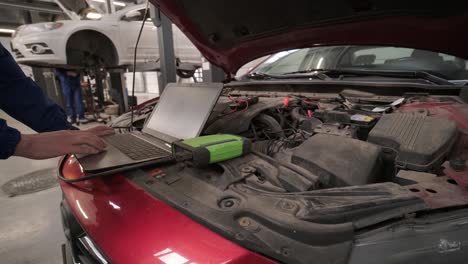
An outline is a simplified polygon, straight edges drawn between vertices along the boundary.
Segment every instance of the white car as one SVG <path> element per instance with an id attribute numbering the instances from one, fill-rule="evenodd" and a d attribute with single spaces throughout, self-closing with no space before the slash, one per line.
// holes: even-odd
<path id="1" fill-rule="evenodd" d="M 25 25 L 18 28 L 13 36 L 11 43 L 12 49 L 19 63 L 34 66 L 72 68 L 93 67 L 97 65 L 108 68 L 125 67 L 133 64 L 134 50 L 138 34 L 144 19 L 146 5 L 136 5 L 116 12 L 110 15 L 104 15 L 100 20 L 83 20 L 76 15 L 71 17 L 71 20 Z M 178 72 L 181 76 L 181 70 L 201 65 L 201 54 L 182 32 L 175 26 L 173 26 L 173 33 L 175 54 L 178 61 Z M 149 18 L 144 27 L 138 48 L 137 65 L 157 65 L 159 54 L 157 29 Z"/>

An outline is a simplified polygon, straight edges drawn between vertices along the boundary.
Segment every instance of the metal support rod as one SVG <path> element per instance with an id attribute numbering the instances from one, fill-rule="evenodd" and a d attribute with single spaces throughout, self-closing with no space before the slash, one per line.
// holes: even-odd
<path id="1" fill-rule="evenodd" d="M 98 102 L 101 108 L 104 107 L 104 95 L 103 78 L 102 73 L 99 68 L 95 68 L 95 72 L 96 92 L 98 98 Z"/>
<path id="2" fill-rule="evenodd" d="M 115 8 L 113 0 L 106 0 L 107 13 L 110 14 L 116 13 L 114 12 L 116 11 Z"/>
<path id="3" fill-rule="evenodd" d="M 158 76 L 159 90 L 160 95 L 168 83 L 177 82 L 176 75 L 175 55 L 173 41 L 172 22 L 163 14 L 158 9 L 151 5 L 150 10 L 150 14 L 153 22 L 158 28 L 158 38 L 160 61 L 160 73 Z"/>
<path id="4" fill-rule="evenodd" d="M 111 85 L 110 90 L 111 96 L 114 101 L 118 103 L 119 107 L 119 113 L 121 114 L 127 112 L 129 109 L 128 98 L 128 94 L 126 89 L 125 80 L 124 75 L 123 77 L 123 72 L 109 72 Z"/>
<path id="5" fill-rule="evenodd" d="M 203 82 L 220 82 L 224 81 L 226 77 L 224 71 L 220 68 L 215 65 L 214 65 L 207 61 L 203 57 L 203 62 L 202 66 L 203 72 Z"/>

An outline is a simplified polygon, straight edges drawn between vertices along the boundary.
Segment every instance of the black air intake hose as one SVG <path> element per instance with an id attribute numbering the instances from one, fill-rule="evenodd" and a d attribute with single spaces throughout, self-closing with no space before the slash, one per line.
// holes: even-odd
<path id="1" fill-rule="evenodd" d="M 269 136 L 281 138 L 285 136 L 284 132 L 281 126 L 275 118 L 269 115 L 265 114 L 260 114 L 251 121 L 256 125 L 259 124 L 266 127 L 268 129 L 264 133 L 269 135 Z"/>

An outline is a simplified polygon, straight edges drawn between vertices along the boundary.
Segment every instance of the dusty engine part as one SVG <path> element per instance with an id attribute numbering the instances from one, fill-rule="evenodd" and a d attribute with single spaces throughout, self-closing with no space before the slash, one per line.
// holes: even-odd
<path id="1" fill-rule="evenodd" d="M 397 168 L 419 171 L 429 171 L 441 165 L 449 153 L 457 137 L 457 128 L 455 122 L 450 120 L 441 118 L 419 115 L 396 113 L 382 116 L 382 117 L 371 131 L 368 138 L 368 142 L 378 144 L 384 148 L 384 152 L 388 155 L 393 156 Z"/>
<path id="2" fill-rule="evenodd" d="M 379 176 L 383 169 L 381 158 L 381 147 L 376 145 L 355 139 L 337 136 L 320 134 L 311 137 L 293 151 L 292 159 L 292 163 L 302 167 L 318 176 L 321 183 L 325 186 L 333 187 L 342 186 L 362 185 L 380 181 Z"/>
<path id="3" fill-rule="evenodd" d="M 350 137 L 354 138 L 356 137 L 357 129 L 356 127 L 346 126 L 342 127 L 344 126 L 337 124 L 322 124 L 324 125 L 320 125 L 313 129 L 313 132 L 317 134 L 325 134 L 339 136 Z"/>
<path id="4" fill-rule="evenodd" d="M 303 121 L 299 126 L 299 129 L 312 133 L 317 128 L 321 126 L 322 126 L 323 122 L 318 119 L 313 117 Z"/>

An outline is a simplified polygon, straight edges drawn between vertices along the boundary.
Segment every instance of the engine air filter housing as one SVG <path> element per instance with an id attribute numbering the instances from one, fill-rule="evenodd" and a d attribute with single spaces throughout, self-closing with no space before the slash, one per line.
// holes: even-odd
<path id="1" fill-rule="evenodd" d="M 395 164 L 397 168 L 419 171 L 427 171 L 441 164 L 448 154 L 456 139 L 457 133 L 456 123 L 450 120 L 441 118 L 414 114 L 398 113 L 383 115 L 376 125 L 371 131 L 367 141 L 383 147 L 385 152 L 395 152 Z"/>

